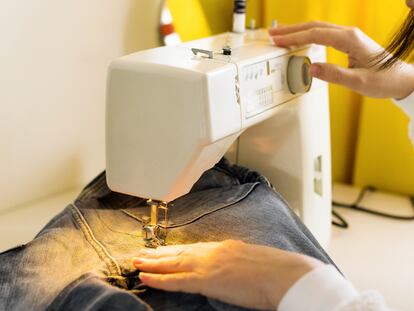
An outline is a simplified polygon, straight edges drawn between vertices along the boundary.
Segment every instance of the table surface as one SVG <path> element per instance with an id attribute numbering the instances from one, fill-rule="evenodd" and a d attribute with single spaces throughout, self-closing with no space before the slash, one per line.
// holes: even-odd
<path id="1" fill-rule="evenodd" d="M 414 289 L 414 221 L 407 222 L 383 218 L 355 211 L 338 208 L 336 210 L 349 222 L 350 228 L 346 230 L 333 228 L 331 243 L 328 252 L 343 272 L 354 284 L 360 290 L 374 289 L 383 294 L 390 307 L 403 310 L 414 310 L 414 300 L 412 296 Z M 407 216 L 413 214 L 413 208 L 408 197 L 387 193 L 379 192 L 368 193 L 360 204 L 364 207 L 390 213 L 394 213 Z M 335 184 L 333 190 L 335 201 L 346 203 L 354 203 L 361 189 L 345 185 Z"/>
<path id="2" fill-rule="evenodd" d="M 332 233 L 332 241 L 327 251 L 343 272 L 354 284 L 360 290 L 374 289 L 382 293 L 390 306 L 404 310 L 414 310 L 414 300 L 411 296 L 414 289 L 414 222 L 406 222 L 386 219 L 346 209 L 336 209 L 350 223 L 350 228 L 345 230 L 334 227 Z M 52 217 L 58 213 L 69 203 L 73 201 L 81 189 L 73 189 L 64 193 L 13 210 L 0 212 L 0 252 L 13 246 L 26 243 L 31 240 Z M 368 193 L 361 204 L 366 207 L 393 213 L 408 214 L 414 212 L 411 203 L 407 197 L 380 192 Z M 339 202 L 350 203 L 354 201 L 358 195 L 359 189 L 346 185 L 334 184 L 334 199 Z"/>

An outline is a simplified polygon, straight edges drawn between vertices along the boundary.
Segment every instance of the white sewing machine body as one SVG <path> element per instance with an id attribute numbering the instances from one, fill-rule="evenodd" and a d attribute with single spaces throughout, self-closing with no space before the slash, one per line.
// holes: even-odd
<path id="1" fill-rule="evenodd" d="M 115 191 L 146 198 L 169 202 L 187 193 L 203 172 L 212 167 L 227 153 L 227 157 L 234 162 L 258 171 L 267 177 L 300 216 L 323 246 L 328 244 L 331 222 L 331 168 L 328 89 L 326 84 L 315 80 L 308 94 L 291 94 L 288 83 L 288 64 L 291 56 L 307 56 L 314 62 L 326 61 L 325 48 L 318 46 L 304 47 L 290 50 L 278 48 L 270 44 L 266 31 L 258 30 L 240 34 L 228 33 L 175 46 L 163 47 L 136 53 L 116 60 L 110 66 L 107 91 L 107 126 L 106 130 L 107 178 L 109 187 Z M 192 49 L 206 50 L 205 54 L 194 55 Z M 223 55 L 223 49 L 231 46 L 231 55 Z"/>

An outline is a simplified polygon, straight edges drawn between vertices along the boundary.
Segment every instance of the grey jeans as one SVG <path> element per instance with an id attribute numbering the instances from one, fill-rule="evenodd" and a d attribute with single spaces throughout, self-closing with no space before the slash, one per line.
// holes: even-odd
<path id="1" fill-rule="evenodd" d="M 132 266 L 131 259 L 144 245 L 141 228 L 141 219 L 150 212 L 143 199 L 112 192 L 107 186 L 104 172 L 87 186 L 75 201 L 50 221 L 40 233 L 29 244 L 7 251 L 0 255 L 0 310 L 231 310 L 242 310 L 236 307 L 198 295 L 165 292 L 144 287 L 139 280 L 137 271 Z M 205 172 L 189 194 L 175 200 L 169 211 L 167 244 L 178 244 L 231 239 L 239 239 L 249 243 L 260 244 L 306 254 L 327 263 L 333 263 L 312 235 L 288 206 L 281 196 L 275 191 L 264 176 L 245 168 L 228 164 L 227 160 L 222 160 L 212 169 Z"/>

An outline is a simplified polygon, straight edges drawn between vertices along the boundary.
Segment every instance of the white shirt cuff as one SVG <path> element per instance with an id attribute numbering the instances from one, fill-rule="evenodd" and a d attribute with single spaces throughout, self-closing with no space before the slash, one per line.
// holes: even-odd
<path id="1" fill-rule="evenodd" d="M 411 121 L 409 127 L 409 136 L 413 144 L 414 144 L 414 129 L 413 125 L 414 119 L 414 91 L 412 94 L 404 99 L 400 100 L 393 100 L 395 104 L 408 115 Z"/>
<path id="2" fill-rule="evenodd" d="M 350 282 L 345 279 L 332 265 L 324 265 L 313 270 L 304 276 L 291 287 L 282 299 L 277 310 L 280 311 L 333 311 L 348 303 L 360 295 L 359 294 Z"/>

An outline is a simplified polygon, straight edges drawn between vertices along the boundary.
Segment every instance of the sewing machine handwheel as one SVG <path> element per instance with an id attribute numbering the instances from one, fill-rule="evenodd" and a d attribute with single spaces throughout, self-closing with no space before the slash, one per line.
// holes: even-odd
<path id="1" fill-rule="evenodd" d="M 310 68 L 311 62 L 309 58 L 305 56 L 292 56 L 289 60 L 288 64 L 287 73 L 287 80 L 289 89 L 292 94 L 302 94 L 307 93 L 311 89 L 312 83 L 312 77 L 310 73 Z"/>

